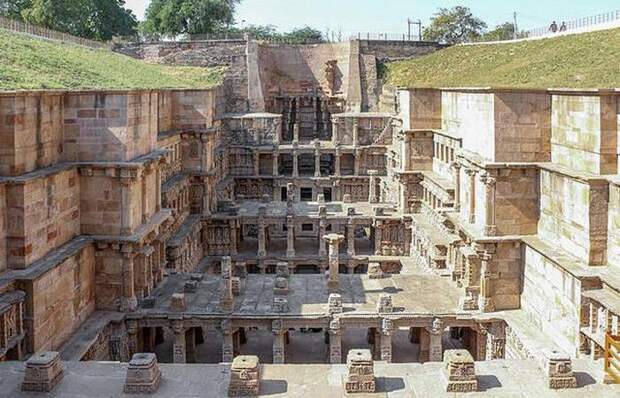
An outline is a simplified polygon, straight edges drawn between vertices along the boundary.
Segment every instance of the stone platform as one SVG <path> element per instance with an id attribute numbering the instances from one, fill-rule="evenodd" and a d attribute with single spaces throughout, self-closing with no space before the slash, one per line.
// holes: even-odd
<path id="1" fill-rule="evenodd" d="M 480 391 L 467 396 L 502 398 L 525 397 L 549 398 L 554 397 L 579 398 L 585 397 L 610 398 L 620 396 L 620 385 L 602 385 L 602 361 L 574 360 L 574 368 L 578 382 L 578 388 L 567 390 L 549 390 L 542 373 L 533 361 L 519 361 L 498 360 L 476 363 Z M 343 382 L 347 373 L 347 365 L 262 365 L 260 395 L 272 397 L 307 397 L 310 390 L 314 398 L 346 397 Z M 128 364 L 85 362 L 65 362 L 65 376 L 52 393 L 36 395 L 40 397 L 105 398 L 114 397 L 133 397 L 122 392 Z M 412 397 L 416 398 L 437 397 L 454 397 L 453 393 L 445 393 L 445 386 L 440 380 L 443 363 L 415 364 L 389 364 L 375 362 L 375 371 L 377 391 L 372 397 Z M 185 397 L 217 398 L 226 396 L 230 377 L 230 365 L 169 365 L 161 364 L 162 381 L 158 392 L 150 396 L 154 398 Z M 0 396 L 16 398 L 33 396 L 20 391 L 20 385 L 23 378 L 23 364 L 18 362 L 0 363 Z"/>

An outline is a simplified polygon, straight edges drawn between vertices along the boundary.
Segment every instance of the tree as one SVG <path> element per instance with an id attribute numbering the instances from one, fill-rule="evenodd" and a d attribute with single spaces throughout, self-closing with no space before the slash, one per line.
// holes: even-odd
<path id="1" fill-rule="evenodd" d="M 21 11 L 26 8 L 30 4 L 30 0 L 0 0 L 0 16 L 6 17 L 12 19 L 18 20 L 22 20 Z"/>
<path id="2" fill-rule="evenodd" d="M 314 42 L 323 42 L 323 37 L 322 32 L 309 26 L 304 27 L 295 29 L 282 35 L 282 38 L 285 40 L 299 43 Z"/>
<path id="3" fill-rule="evenodd" d="M 225 29 L 234 23 L 234 14 L 236 6 L 241 0 L 153 0 L 148 7 L 146 13 L 146 19 L 141 30 L 148 35 L 176 36 L 182 34 L 211 34 Z"/>
<path id="4" fill-rule="evenodd" d="M 514 27 L 514 23 L 507 22 L 497 26 L 492 30 L 483 34 L 482 36 L 482 40 L 487 41 L 497 41 L 510 40 L 514 38 L 514 34 L 515 30 Z"/>
<path id="5" fill-rule="evenodd" d="M 136 18 L 130 10 L 125 9 L 125 0 L 6 0 L 6 7 L 1 8 L 2 14 L 12 18 L 19 19 L 32 24 L 90 39 L 103 40 L 109 40 L 115 35 L 125 36 L 134 34 L 137 23 Z"/>
<path id="6" fill-rule="evenodd" d="M 431 25 L 424 30 L 423 34 L 424 40 L 435 41 L 450 44 L 455 44 L 473 41 L 481 36 L 488 24 L 473 15 L 468 7 L 457 6 L 450 9 L 442 8 L 433 16 Z"/>

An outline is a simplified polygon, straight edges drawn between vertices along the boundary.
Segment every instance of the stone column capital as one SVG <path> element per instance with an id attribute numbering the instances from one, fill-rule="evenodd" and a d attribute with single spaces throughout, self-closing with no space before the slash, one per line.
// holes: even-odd
<path id="1" fill-rule="evenodd" d="M 485 173 L 481 175 L 480 179 L 482 183 L 483 183 L 489 187 L 494 186 L 496 183 L 496 178 L 493 177 L 489 174 L 485 172 Z"/>
<path id="2" fill-rule="evenodd" d="M 478 172 L 476 169 L 470 168 L 465 168 L 464 171 L 467 175 L 471 177 L 475 176 Z"/>

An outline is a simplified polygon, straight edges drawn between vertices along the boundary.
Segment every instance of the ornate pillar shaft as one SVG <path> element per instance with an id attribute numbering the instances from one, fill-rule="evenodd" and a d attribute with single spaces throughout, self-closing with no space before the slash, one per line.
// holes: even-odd
<path id="1" fill-rule="evenodd" d="M 338 177 L 341 175 L 341 169 L 340 171 L 341 161 L 341 154 L 339 150 L 336 150 L 334 156 L 334 175 Z"/>
<path id="2" fill-rule="evenodd" d="M 429 335 L 429 361 L 438 362 L 443 361 L 443 350 L 442 343 L 443 327 L 443 323 L 440 319 L 435 319 L 431 328 L 428 329 Z"/>
<path id="3" fill-rule="evenodd" d="M 185 329 L 181 321 L 174 321 L 172 328 L 174 333 L 173 352 L 173 363 L 186 363 L 187 359 L 186 352 L 186 338 Z"/>
<path id="4" fill-rule="evenodd" d="M 319 256 L 322 257 L 326 256 L 327 252 L 326 247 L 326 242 L 324 238 L 326 231 L 327 223 L 326 218 L 322 217 L 319 222 Z"/>
<path id="5" fill-rule="evenodd" d="M 380 342 L 380 359 L 389 363 L 392 362 L 392 333 L 394 328 L 391 320 L 384 319 L 382 323 L 381 335 Z"/>
<path id="6" fill-rule="evenodd" d="M 368 173 L 370 177 L 369 180 L 369 203 L 376 203 L 378 202 L 377 193 L 377 180 L 378 172 L 375 170 L 369 170 Z"/>
<path id="7" fill-rule="evenodd" d="M 260 174 L 260 153 L 257 151 L 254 152 L 253 161 L 253 166 L 254 170 L 253 174 L 256 176 L 259 176 Z"/>
<path id="8" fill-rule="evenodd" d="M 489 253 L 485 252 L 480 252 L 479 254 L 481 266 L 480 275 L 480 287 L 479 304 L 479 309 L 484 312 L 493 312 L 495 308 L 494 309 L 494 304 L 492 299 L 490 282 L 492 275 L 490 268 L 490 261 L 492 257 Z"/>
<path id="9" fill-rule="evenodd" d="M 222 354 L 222 362 L 226 362 L 229 363 L 233 361 L 234 357 L 234 348 L 233 335 L 232 331 L 223 331 Z"/>
<path id="10" fill-rule="evenodd" d="M 211 216 L 210 207 L 211 185 L 208 177 L 203 177 L 203 186 L 202 191 L 203 189 L 202 204 L 202 214 L 205 216 Z"/>
<path id="11" fill-rule="evenodd" d="M 359 175 L 360 171 L 361 151 L 359 149 L 355 149 L 354 156 L 354 175 Z"/>
<path id="12" fill-rule="evenodd" d="M 407 132 L 405 132 L 403 143 L 403 152 L 402 167 L 402 171 L 411 171 L 411 135 L 407 134 Z"/>
<path id="13" fill-rule="evenodd" d="M 342 363 L 342 353 L 341 342 L 342 338 L 340 324 L 339 320 L 333 320 L 330 322 L 329 335 L 329 364 L 338 364 Z"/>
<path id="14" fill-rule="evenodd" d="M 120 180 L 121 188 L 121 235 L 130 235 L 132 232 L 133 206 L 131 204 L 131 186 L 133 182 L 132 178 L 124 176 L 121 176 Z M 124 170 L 121 170 L 121 174 L 122 174 Z"/>
<path id="15" fill-rule="evenodd" d="M 279 175 L 279 171 L 278 160 L 279 156 L 278 152 L 274 152 L 272 158 L 272 174 L 273 176 L 277 176 Z"/>
<path id="16" fill-rule="evenodd" d="M 127 330 L 127 348 L 129 352 L 129 357 L 138 352 L 138 326 L 137 321 L 133 320 L 128 320 L 126 324 Z"/>
<path id="17" fill-rule="evenodd" d="M 131 246 L 123 246 L 122 251 L 122 290 L 121 311 L 134 311 L 137 307 L 137 298 L 135 292 L 134 256 Z"/>
<path id="18" fill-rule="evenodd" d="M 295 225 L 293 216 L 287 216 L 287 250 L 286 255 L 290 258 L 295 256 Z"/>
<path id="19" fill-rule="evenodd" d="M 297 177 L 299 176 L 298 157 L 298 153 L 297 151 L 293 151 L 292 155 L 293 163 L 293 168 L 292 175 L 293 177 Z"/>
<path id="20" fill-rule="evenodd" d="M 494 322 L 488 330 L 486 345 L 487 343 L 486 352 L 486 360 L 503 359 L 505 358 L 505 348 L 506 340 L 505 327 L 503 323 L 499 322 Z"/>
<path id="21" fill-rule="evenodd" d="M 321 158 L 320 143 L 318 140 L 315 144 L 315 171 L 314 176 L 317 177 L 321 177 L 321 172 L 320 168 L 321 164 Z"/>
<path id="22" fill-rule="evenodd" d="M 293 141 L 294 143 L 298 143 L 299 141 L 299 124 L 300 123 L 296 122 L 293 127 Z"/>
<path id="23" fill-rule="evenodd" d="M 287 330 L 284 328 L 281 320 L 273 320 L 272 323 L 273 345 L 272 347 L 273 359 L 273 364 L 285 364 L 285 349 L 286 341 L 285 337 Z"/>
<path id="24" fill-rule="evenodd" d="M 476 185 L 476 171 L 472 169 L 466 169 L 466 172 L 469 177 L 469 198 L 468 211 L 469 223 L 474 224 L 476 219 L 475 215 L 476 207 L 475 209 Z"/>
<path id="25" fill-rule="evenodd" d="M 461 192 L 460 185 L 461 181 L 460 174 L 461 165 L 455 162 L 454 161 L 452 165 L 454 172 L 454 208 L 456 212 L 460 211 L 460 190 Z"/>
<path id="26" fill-rule="evenodd" d="M 352 219 L 350 217 L 347 224 L 346 237 L 347 235 L 347 253 L 349 257 L 352 257 L 356 255 L 355 246 L 355 224 L 354 224 Z"/>
<path id="27" fill-rule="evenodd" d="M 358 145 L 359 137 L 359 124 L 357 120 L 355 120 L 353 124 L 353 145 L 356 146 Z"/>
<path id="28" fill-rule="evenodd" d="M 229 240 L 230 242 L 230 255 L 235 257 L 238 253 L 237 232 L 237 221 L 235 220 L 230 220 Z"/>
<path id="29" fill-rule="evenodd" d="M 329 246 L 329 272 L 328 289 L 330 293 L 334 293 L 339 291 L 339 245 L 345 238 L 341 235 L 332 233 L 325 236 L 324 238 L 327 242 Z"/>
<path id="30" fill-rule="evenodd" d="M 481 180 L 485 185 L 485 216 L 486 220 L 485 225 L 485 234 L 489 236 L 494 236 L 496 233 L 496 228 L 495 200 L 496 184 L 496 179 L 492 177 L 487 174 L 482 176 Z"/>
<path id="31" fill-rule="evenodd" d="M 376 219 L 374 228 L 375 244 L 375 255 L 381 255 L 382 253 L 382 222 L 381 220 L 377 220 Z"/>
<path id="32" fill-rule="evenodd" d="M 155 204 L 156 212 L 160 212 L 162 204 L 161 183 L 162 185 L 161 176 L 161 169 L 159 165 L 158 164 L 156 168 L 155 195 Z"/>

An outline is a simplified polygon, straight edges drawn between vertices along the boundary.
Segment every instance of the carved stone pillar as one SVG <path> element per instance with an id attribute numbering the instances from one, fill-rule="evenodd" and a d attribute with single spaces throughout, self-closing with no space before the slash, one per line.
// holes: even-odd
<path id="1" fill-rule="evenodd" d="M 120 169 L 121 199 L 121 235 L 130 235 L 132 232 L 133 206 L 131 204 L 132 197 L 131 192 L 132 185 L 135 180 L 131 174 L 131 171 L 126 169 Z"/>
<path id="2" fill-rule="evenodd" d="M 353 125 L 353 129 L 352 133 L 353 139 L 353 145 L 356 146 L 360 144 L 358 144 L 359 138 L 359 123 L 357 119 L 355 119 Z"/>
<path id="3" fill-rule="evenodd" d="M 315 143 L 315 171 L 314 176 L 317 177 L 321 177 L 321 172 L 320 168 L 321 164 L 321 159 L 320 142 L 317 140 Z"/>
<path id="4" fill-rule="evenodd" d="M 161 211 L 162 202 L 161 187 L 162 182 L 161 179 L 161 163 L 157 165 L 155 172 L 156 172 L 155 191 L 155 211 L 157 212 Z"/>
<path id="5" fill-rule="evenodd" d="M 333 201 L 340 201 L 342 200 L 341 195 L 341 184 L 339 180 L 337 180 L 333 182 Z"/>
<path id="6" fill-rule="evenodd" d="M 285 364 L 285 335 L 286 331 L 283 327 L 281 319 L 272 321 L 273 345 L 273 364 Z"/>
<path id="7" fill-rule="evenodd" d="M 137 298 L 135 292 L 135 284 L 134 261 L 135 253 L 131 245 L 123 245 L 121 250 L 122 254 L 122 275 L 120 276 L 122 280 L 122 290 L 121 311 L 126 312 L 137 310 Z"/>
<path id="8" fill-rule="evenodd" d="M 375 242 L 375 255 L 381 255 L 382 253 L 382 221 L 380 220 L 375 220 L 374 232 Z"/>
<path id="9" fill-rule="evenodd" d="M 279 154 L 278 152 L 274 152 L 272 156 L 272 174 L 273 176 L 277 176 L 279 175 L 279 171 L 278 160 Z"/>
<path id="10" fill-rule="evenodd" d="M 369 203 L 376 203 L 378 202 L 377 193 L 377 177 L 379 173 L 375 170 L 370 170 L 369 169 L 368 174 L 370 176 L 369 183 Z"/>
<path id="11" fill-rule="evenodd" d="M 340 364 L 342 361 L 341 342 L 342 336 L 340 322 L 338 319 L 335 319 L 330 322 L 329 331 L 329 364 Z"/>
<path id="12" fill-rule="evenodd" d="M 392 362 L 392 335 L 394 328 L 392 321 L 388 319 L 383 319 L 382 323 L 380 345 L 380 359 L 389 363 Z"/>
<path id="13" fill-rule="evenodd" d="M 485 234 L 488 236 L 495 236 L 497 228 L 496 225 L 495 202 L 495 195 L 496 179 L 492 177 L 486 172 L 481 178 L 482 183 L 485 184 L 485 216 L 486 220 L 485 225 Z"/>
<path id="14" fill-rule="evenodd" d="M 337 148 L 336 148 L 334 156 L 334 174 L 336 177 L 340 177 L 341 175 L 340 165 L 341 161 L 341 154 L 339 149 Z"/>
<path id="15" fill-rule="evenodd" d="M 237 221 L 235 220 L 230 220 L 230 233 L 229 231 L 230 237 L 230 255 L 235 257 L 238 253 L 237 232 Z"/>
<path id="16" fill-rule="evenodd" d="M 209 216 L 211 215 L 210 208 L 211 186 L 209 177 L 203 177 L 203 186 L 202 209 L 202 215 L 205 216 Z"/>
<path id="17" fill-rule="evenodd" d="M 339 244 L 344 240 L 344 236 L 337 234 L 333 233 L 325 236 L 324 238 L 328 244 L 329 250 L 329 270 L 328 289 L 330 293 L 335 293 L 339 291 Z"/>
<path id="18" fill-rule="evenodd" d="M 296 122 L 293 127 L 293 143 L 298 143 L 299 141 L 299 124 L 300 123 Z"/>
<path id="19" fill-rule="evenodd" d="M 127 334 L 127 348 L 129 352 L 129 357 L 138 352 L 138 324 L 136 320 L 129 320 L 126 322 Z"/>
<path id="20" fill-rule="evenodd" d="M 460 172 L 461 166 L 459 163 L 453 162 L 452 167 L 454 171 L 454 208 L 456 212 L 460 211 L 460 190 L 461 192 L 460 185 L 461 180 L 460 176 Z"/>
<path id="21" fill-rule="evenodd" d="M 326 256 L 327 253 L 326 248 L 326 242 L 324 238 L 325 234 L 326 234 L 327 220 L 325 215 L 323 214 L 320 219 L 319 222 L 319 256 L 322 257 Z M 321 208 L 325 209 L 324 207 Z"/>
<path id="22" fill-rule="evenodd" d="M 253 165 L 254 173 L 253 171 L 254 176 L 259 176 L 260 174 L 260 154 L 258 151 L 254 151 L 253 156 Z"/>
<path id="23" fill-rule="evenodd" d="M 234 349 L 233 330 L 231 322 L 228 318 L 221 321 L 221 329 L 223 338 L 222 347 L 222 362 L 232 362 L 234 358 Z"/>
<path id="24" fill-rule="evenodd" d="M 428 329 L 429 335 L 429 361 L 442 361 L 443 359 L 442 337 L 443 333 L 443 323 L 440 319 L 436 318 L 433 322 L 432 327 Z"/>
<path id="25" fill-rule="evenodd" d="M 293 166 L 292 177 L 297 177 L 299 176 L 298 159 L 298 154 L 297 150 L 293 150 L 292 155 L 293 162 Z"/>
<path id="26" fill-rule="evenodd" d="M 406 131 L 404 133 L 403 148 L 402 171 L 411 171 L 411 136 L 409 133 L 408 135 Z"/>
<path id="27" fill-rule="evenodd" d="M 486 360 L 503 359 L 505 358 L 505 348 L 506 340 L 505 325 L 501 322 L 493 322 L 488 329 L 487 335 L 486 348 Z"/>
<path id="28" fill-rule="evenodd" d="M 150 188 L 148 185 L 148 180 L 153 170 L 152 165 L 147 164 L 143 170 L 141 178 L 141 191 L 142 223 L 147 223 L 150 217 L 149 208 L 150 207 L 148 190 L 150 192 Z"/>
<path id="29" fill-rule="evenodd" d="M 480 310 L 484 312 L 493 312 L 495 309 L 494 303 L 492 298 L 490 282 L 493 276 L 493 275 L 490 269 L 490 261 L 492 257 L 488 252 L 480 252 L 478 253 L 480 260 L 481 265 L 480 276 L 480 288 L 479 301 L 478 305 Z"/>
<path id="30" fill-rule="evenodd" d="M 172 330 L 174 334 L 173 351 L 173 363 L 186 363 L 186 338 L 185 329 L 182 321 L 172 321 Z"/>
<path id="31" fill-rule="evenodd" d="M 352 257 L 356 255 L 355 246 L 355 225 L 353 221 L 353 219 L 349 218 L 347 224 L 346 228 L 347 248 L 347 253 L 349 257 Z"/>
<path id="32" fill-rule="evenodd" d="M 293 216 L 287 216 L 287 250 L 286 254 L 288 258 L 295 257 L 296 252 L 295 251 L 295 225 Z"/>
<path id="33" fill-rule="evenodd" d="M 355 149 L 354 154 L 354 175 L 358 176 L 360 170 L 361 152 L 359 149 Z"/>
<path id="34" fill-rule="evenodd" d="M 476 191 L 475 193 L 476 185 L 476 170 L 472 169 L 466 169 L 465 172 L 469 178 L 469 198 L 468 211 L 469 223 L 475 223 L 475 203 Z"/>
<path id="35" fill-rule="evenodd" d="M 267 255 L 266 248 L 266 224 L 265 226 L 266 206 L 260 206 L 258 210 L 258 257 L 264 257 Z"/>

